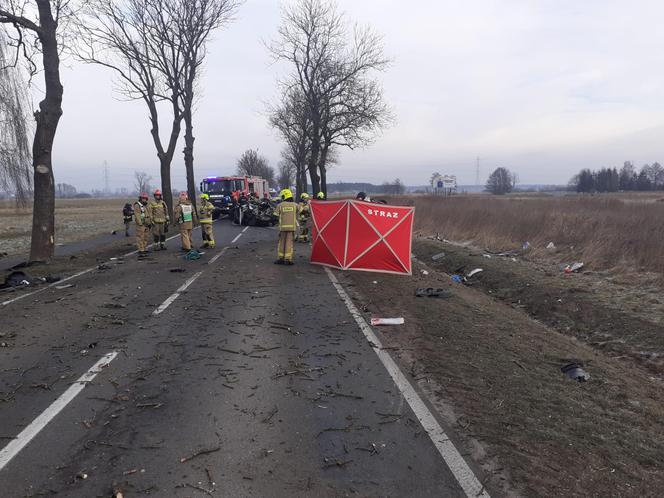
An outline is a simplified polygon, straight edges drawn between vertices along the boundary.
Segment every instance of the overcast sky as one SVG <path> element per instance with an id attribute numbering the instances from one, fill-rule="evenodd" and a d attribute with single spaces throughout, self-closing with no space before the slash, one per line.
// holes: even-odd
<path id="1" fill-rule="evenodd" d="M 476 157 L 480 157 L 482 183 L 496 166 L 505 166 L 517 172 L 522 183 L 565 183 L 582 167 L 620 166 L 625 159 L 639 164 L 664 160 L 664 31 L 660 26 L 664 13 L 662 1 L 588 0 L 474 0 L 468 2 L 433 0 L 339 0 L 339 6 L 351 21 L 371 25 L 384 36 L 386 54 L 394 61 L 388 71 L 378 75 L 397 120 L 367 149 L 345 152 L 329 176 L 330 181 L 367 181 L 377 183 L 398 177 L 410 186 L 426 184 L 433 171 L 456 175 L 462 184 L 475 184 Z M 266 124 L 265 103 L 275 97 L 275 82 L 282 68 L 272 65 L 264 43 L 275 38 L 280 19 L 280 2 L 269 0 L 246 0 L 234 22 L 215 35 L 201 84 L 204 92 L 196 113 L 196 177 L 234 173 L 237 158 L 246 148 L 258 148 L 275 167 L 279 158 L 280 140 Z M 132 187 L 134 170 L 144 170 L 158 178 L 158 165 L 144 103 L 120 101 L 114 90 L 112 73 L 99 67 L 85 66 L 68 59 L 63 74 L 65 88 L 64 113 L 56 141 L 54 164 L 57 182 L 72 183 L 80 189 L 103 188 L 102 163 L 109 162 L 111 187 Z M 185 186 L 183 161 L 179 152 L 173 165 L 174 188 Z"/>

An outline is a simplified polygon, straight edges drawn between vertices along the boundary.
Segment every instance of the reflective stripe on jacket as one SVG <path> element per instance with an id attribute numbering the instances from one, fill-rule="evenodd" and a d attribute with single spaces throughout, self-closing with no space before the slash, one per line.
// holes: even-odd
<path id="1" fill-rule="evenodd" d="M 205 201 L 199 206 L 199 219 L 200 223 L 212 223 L 213 219 L 212 218 L 215 207 L 211 202 Z"/>
<path id="2" fill-rule="evenodd" d="M 166 223 L 168 220 L 168 210 L 165 201 L 161 200 L 158 201 L 154 200 L 149 202 L 148 206 L 149 212 L 150 217 L 154 223 Z"/>

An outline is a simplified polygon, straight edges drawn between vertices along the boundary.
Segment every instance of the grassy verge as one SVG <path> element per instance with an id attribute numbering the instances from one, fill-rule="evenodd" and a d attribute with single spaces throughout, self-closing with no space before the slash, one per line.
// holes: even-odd
<path id="1" fill-rule="evenodd" d="M 468 242 L 478 246 L 499 250 L 517 249 L 529 241 L 533 255 L 556 254 L 558 260 L 581 260 L 594 269 L 612 269 L 630 272 L 656 272 L 664 277 L 664 202 L 657 202 L 659 196 L 643 195 L 590 197 L 570 196 L 555 197 L 541 196 L 502 197 L 488 196 L 427 197 L 402 198 L 401 202 L 413 203 L 417 209 L 415 230 L 421 234 L 438 234 L 445 239 Z M 554 251 L 545 248 L 551 241 L 557 247 Z"/>

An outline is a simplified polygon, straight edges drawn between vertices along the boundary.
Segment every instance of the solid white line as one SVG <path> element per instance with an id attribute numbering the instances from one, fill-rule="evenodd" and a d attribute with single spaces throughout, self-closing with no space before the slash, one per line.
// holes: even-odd
<path id="1" fill-rule="evenodd" d="M 242 231 L 242 233 L 245 233 L 249 228 L 249 226 L 245 227 Z"/>
<path id="2" fill-rule="evenodd" d="M 168 308 L 180 295 L 183 292 L 199 277 L 204 273 L 203 272 L 198 272 L 189 279 L 174 293 L 165 300 L 158 308 L 154 310 L 152 314 L 156 316 L 160 314 Z"/>
<path id="3" fill-rule="evenodd" d="M 389 354 L 383 349 L 379 340 L 364 319 L 334 275 L 329 269 L 325 268 L 332 283 L 361 330 L 368 341 L 372 342 L 372 347 L 425 430 L 452 473 L 467 496 L 473 498 L 478 497 L 489 498 L 489 495 L 442 428 L 431 412 Z"/>
<path id="4" fill-rule="evenodd" d="M 0 452 L 0 471 L 61 411 L 85 388 L 86 384 L 92 381 L 102 369 L 109 365 L 112 360 L 118 355 L 118 352 L 112 352 L 107 354 L 96 363 L 81 377 L 74 383 L 55 401 L 14 439 L 5 447 Z"/>
<path id="5" fill-rule="evenodd" d="M 231 241 L 232 244 L 237 242 L 242 235 L 243 235 L 243 232 L 239 234 Z"/>

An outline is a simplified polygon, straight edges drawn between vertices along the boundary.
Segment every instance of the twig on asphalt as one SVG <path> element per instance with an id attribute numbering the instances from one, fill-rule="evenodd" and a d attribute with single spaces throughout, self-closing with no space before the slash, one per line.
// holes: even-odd
<path id="1" fill-rule="evenodd" d="M 525 371 L 527 370 L 521 363 L 516 360 L 513 360 L 513 362 L 523 370 Z"/>
<path id="2" fill-rule="evenodd" d="M 325 469 L 333 467 L 343 467 L 348 464 L 353 462 L 353 460 L 339 461 L 341 460 L 336 460 L 332 462 L 329 462 L 322 466 L 323 469 Z M 325 459 L 326 463 L 328 460 L 329 459 Z"/>
<path id="3" fill-rule="evenodd" d="M 199 456 L 205 455 L 220 451 L 222 446 L 218 446 L 210 449 L 206 449 L 200 450 L 188 457 L 181 458 L 179 462 L 184 463 L 193 459 Z"/>
<path id="4" fill-rule="evenodd" d="M 327 391 L 322 394 L 324 394 L 331 395 L 340 397 L 344 397 L 353 399 L 357 399 L 359 400 L 364 399 L 363 396 L 356 395 L 352 394 L 348 394 L 336 391 L 330 390 Z"/>
<path id="5" fill-rule="evenodd" d="M 163 407 L 163 403 L 145 403 L 141 404 L 137 404 L 136 407 L 139 408 L 149 408 L 156 409 L 161 407 L 162 405 Z"/>
<path id="6" fill-rule="evenodd" d="M 237 351 L 229 349 L 218 347 L 217 349 L 221 351 L 234 354 L 239 354 L 237 355 L 244 354 L 240 351 Z"/>
<path id="7" fill-rule="evenodd" d="M 208 495 L 209 496 L 214 496 L 213 493 L 214 489 L 212 490 L 208 490 L 200 486 L 188 483 L 183 484 L 187 487 L 200 491 Z"/>
<path id="8" fill-rule="evenodd" d="M 275 407 L 270 412 L 266 418 L 262 420 L 263 423 L 267 423 L 270 422 L 270 421 L 279 410 L 277 406 L 275 404 Z"/>

